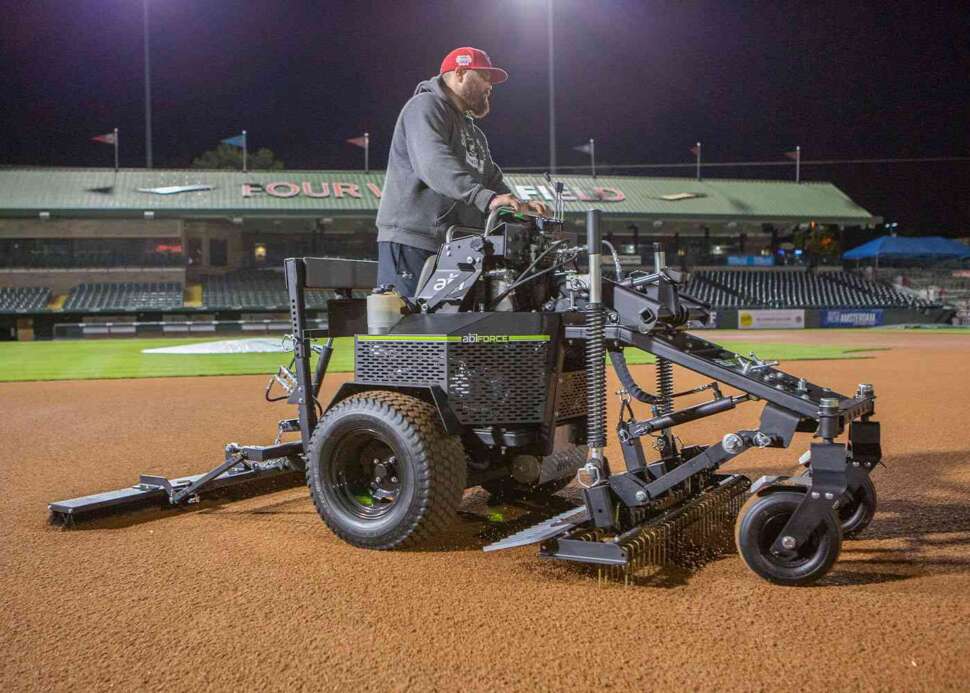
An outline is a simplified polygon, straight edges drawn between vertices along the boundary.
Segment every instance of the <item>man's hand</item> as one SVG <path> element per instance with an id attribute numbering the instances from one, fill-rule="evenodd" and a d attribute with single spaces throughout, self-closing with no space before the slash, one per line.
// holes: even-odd
<path id="1" fill-rule="evenodd" d="M 511 194 L 500 194 L 493 197 L 489 204 L 489 210 L 493 210 L 499 207 L 505 207 L 510 208 L 517 212 L 524 210 L 526 206 L 524 202 Z"/>
<path id="2" fill-rule="evenodd" d="M 524 212 L 546 217 L 550 217 L 551 213 L 548 207 L 540 201 L 523 201 L 511 194 L 503 194 L 494 196 L 489 205 L 489 209 L 493 210 L 498 207 L 507 207 L 512 209 L 517 212 Z"/>
<path id="3" fill-rule="evenodd" d="M 537 200 L 531 200 L 527 202 L 527 211 L 530 211 L 540 216 L 550 218 L 552 217 L 552 212 L 546 204 Z"/>

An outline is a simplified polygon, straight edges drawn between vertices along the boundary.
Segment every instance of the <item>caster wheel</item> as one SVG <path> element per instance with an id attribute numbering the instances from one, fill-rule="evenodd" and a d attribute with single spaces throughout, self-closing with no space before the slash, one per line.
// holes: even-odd
<path id="1" fill-rule="evenodd" d="M 804 498 L 804 494 L 799 492 L 779 491 L 763 496 L 753 496 L 742 508 L 735 529 L 735 539 L 740 554 L 749 568 L 763 578 L 775 584 L 792 586 L 811 584 L 828 573 L 840 553 L 842 536 L 840 523 L 834 512 L 828 513 L 822 523 L 802 546 L 786 555 L 777 555 L 769 549 Z"/>
<path id="2" fill-rule="evenodd" d="M 843 538 L 853 538 L 863 531 L 872 522 L 877 506 L 877 497 L 875 487 L 869 476 L 865 474 L 864 481 L 857 489 L 848 491 L 842 498 L 836 511 L 842 527 Z"/>
<path id="3" fill-rule="evenodd" d="M 854 491 L 848 491 L 840 500 L 836 513 L 841 524 L 843 538 L 854 538 L 864 530 L 871 523 L 877 508 L 877 494 L 873 483 L 869 475 L 865 475 L 863 484 Z M 810 470 L 806 469 L 799 476 L 811 476 Z"/>

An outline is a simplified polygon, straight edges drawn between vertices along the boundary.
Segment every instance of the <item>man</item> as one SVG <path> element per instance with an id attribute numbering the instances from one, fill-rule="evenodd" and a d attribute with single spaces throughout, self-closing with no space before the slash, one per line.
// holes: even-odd
<path id="1" fill-rule="evenodd" d="M 416 293 L 418 279 L 426 259 L 440 248 L 447 228 L 455 224 L 481 227 L 488 212 L 499 206 L 546 215 L 548 211 L 543 203 L 521 201 L 513 195 L 504 181 L 502 172 L 491 159 L 485 135 L 473 122 L 489 113 L 492 87 L 507 80 L 508 72 L 493 66 L 486 52 L 470 47 L 454 49 L 443 59 L 438 76 L 420 83 L 398 117 L 393 134 L 384 187 L 377 216 L 378 238 L 378 285 L 393 285 L 402 296 L 411 297 Z"/>

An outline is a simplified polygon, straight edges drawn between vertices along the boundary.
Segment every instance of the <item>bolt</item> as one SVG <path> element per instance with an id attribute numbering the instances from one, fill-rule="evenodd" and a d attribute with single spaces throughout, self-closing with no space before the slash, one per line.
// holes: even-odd
<path id="1" fill-rule="evenodd" d="M 735 433 L 727 433 L 722 439 L 721 445 L 726 452 L 733 455 L 742 451 L 744 447 L 744 442 L 742 438 Z"/>
<path id="2" fill-rule="evenodd" d="M 816 491 L 812 491 L 814 492 L 811 492 L 811 496 L 813 499 L 817 499 L 820 498 L 820 493 Z"/>
<path id="3" fill-rule="evenodd" d="M 761 448 L 768 447 L 772 441 L 771 437 L 764 433 L 759 431 L 754 436 L 754 441 L 757 446 Z"/>
<path id="4" fill-rule="evenodd" d="M 786 536 L 782 538 L 782 545 L 784 549 L 788 550 L 792 550 L 797 546 L 797 542 L 795 538 L 791 536 Z"/>
<path id="5" fill-rule="evenodd" d="M 647 494 L 646 492 L 642 490 L 638 490 L 635 495 L 637 501 L 642 502 L 646 501 L 647 499 Z"/>
<path id="6" fill-rule="evenodd" d="M 826 500 L 833 500 L 834 498 L 834 494 L 830 492 L 826 492 L 824 495 Z"/>
<path id="7" fill-rule="evenodd" d="M 392 476 L 391 478 L 391 482 L 394 483 L 398 483 L 398 479 L 396 476 Z"/>
<path id="8" fill-rule="evenodd" d="M 860 463 L 856 461 L 855 461 L 852 463 L 853 467 L 857 468 L 860 467 Z"/>

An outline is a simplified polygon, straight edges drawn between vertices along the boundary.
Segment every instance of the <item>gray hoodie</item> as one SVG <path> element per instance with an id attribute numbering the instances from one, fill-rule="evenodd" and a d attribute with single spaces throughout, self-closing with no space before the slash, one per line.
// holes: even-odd
<path id="1" fill-rule="evenodd" d="M 398 117 L 392 139 L 385 181 L 377 216 L 378 242 L 389 241 L 433 251 L 438 251 L 448 227 L 454 224 L 481 227 L 491 199 L 496 195 L 511 192 L 503 180 L 502 172 L 491 159 L 485 135 L 474 123 L 474 119 L 459 112 L 447 97 L 441 76 L 420 83 Z"/>

